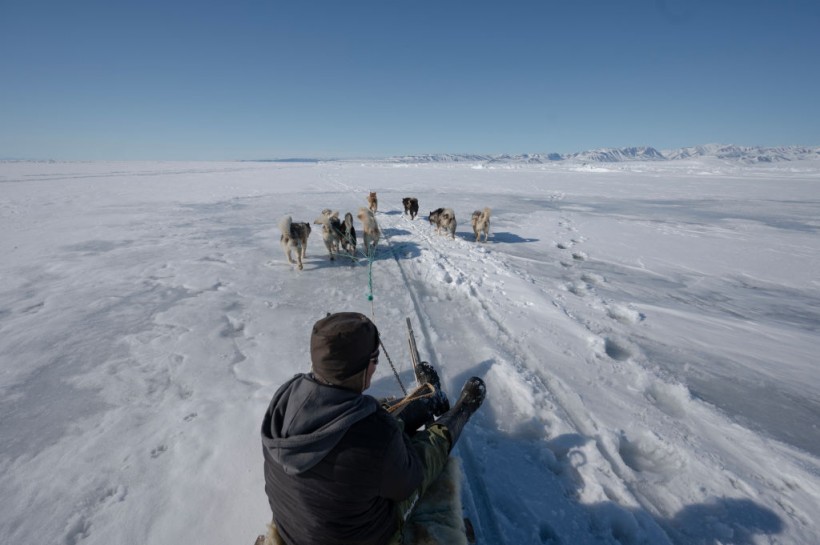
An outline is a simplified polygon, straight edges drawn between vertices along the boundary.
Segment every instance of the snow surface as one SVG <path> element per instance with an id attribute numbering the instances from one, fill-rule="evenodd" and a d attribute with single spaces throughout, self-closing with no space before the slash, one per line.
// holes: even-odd
<path id="1" fill-rule="evenodd" d="M 485 378 L 489 396 L 455 450 L 468 477 L 463 499 L 483 544 L 820 544 L 820 373 L 818 369 L 820 306 L 820 160 L 754 166 L 700 157 L 673 162 L 576 165 L 389 164 L 376 162 L 272 163 L 0 163 L 0 542 L 4 544 L 250 544 L 270 518 L 263 483 L 259 426 L 270 397 L 284 380 L 308 369 L 309 326 L 327 312 L 349 310 L 373 315 L 404 384 L 412 383 L 404 317 L 412 319 L 421 355 L 438 366 L 452 398 L 471 374 Z M 378 191 L 383 236 L 375 262 L 329 261 L 315 225 L 303 272 L 288 264 L 279 245 L 278 220 L 285 215 L 311 223 L 325 207 L 355 214 L 369 191 Z M 455 240 L 434 234 L 425 213 L 437 207 L 453 207 L 460 222 Z M 475 244 L 468 220 L 473 209 L 493 208 L 490 242 Z M 385 357 L 370 393 L 381 396 L 400 393 Z M 402 213 L 401 197 L 418 197 L 422 213 L 414 222 Z"/>

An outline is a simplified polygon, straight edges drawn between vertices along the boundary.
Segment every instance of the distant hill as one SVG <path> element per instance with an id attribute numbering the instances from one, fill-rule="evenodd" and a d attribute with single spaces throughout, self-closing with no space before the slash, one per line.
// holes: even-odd
<path id="1" fill-rule="evenodd" d="M 765 163 L 811 159 L 820 159 L 820 147 L 789 146 L 783 147 L 768 147 L 709 144 L 705 145 L 659 151 L 652 147 L 603 148 L 568 154 L 549 153 L 539 154 L 498 154 L 433 154 L 400 156 L 390 157 L 385 161 L 399 163 L 430 163 L 477 162 L 492 164 L 542 164 L 560 161 L 588 163 L 592 162 L 607 163 L 630 161 L 669 161 L 701 157 L 712 157 L 749 163 Z"/>
<path id="2" fill-rule="evenodd" d="M 702 146 L 688 147 L 671 150 L 666 150 L 662 153 L 668 160 L 682 159 L 694 157 L 715 157 L 723 159 L 734 159 L 749 162 L 773 162 L 820 158 L 820 147 L 806 147 L 798 146 L 776 147 L 743 146 L 711 144 Z"/>

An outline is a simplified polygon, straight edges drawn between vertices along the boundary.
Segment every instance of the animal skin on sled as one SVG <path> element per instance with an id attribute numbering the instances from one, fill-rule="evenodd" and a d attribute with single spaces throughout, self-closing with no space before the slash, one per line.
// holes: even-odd
<path id="1" fill-rule="evenodd" d="M 403 528 L 401 541 L 391 540 L 390 545 L 468 545 L 463 516 L 461 498 L 461 469 L 458 461 L 451 456 L 442 472 L 419 501 Z M 285 545 L 272 522 L 266 536 L 259 535 L 254 545 Z"/>

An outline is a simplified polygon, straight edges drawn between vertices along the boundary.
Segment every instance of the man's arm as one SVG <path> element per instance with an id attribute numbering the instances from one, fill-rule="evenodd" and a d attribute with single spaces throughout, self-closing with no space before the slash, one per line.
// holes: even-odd
<path id="1" fill-rule="evenodd" d="M 383 454 L 383 458 L 380 491 L 380 495 L 391 500 L 398 501 L 406 499 L 418 488 L 423 484 L 424 470 L 423 463 L 411 442 L 410 438 L 401 430 L 400 426 L 397 422 L 392 436 Z"/>

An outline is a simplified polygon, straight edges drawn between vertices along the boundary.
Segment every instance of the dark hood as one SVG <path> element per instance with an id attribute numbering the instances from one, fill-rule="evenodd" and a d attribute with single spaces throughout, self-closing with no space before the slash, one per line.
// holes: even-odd
<path id="1" fill-rule="evenodd" d="M 378 410 L 378 402 L 370 396 L 342 388 L 321 384 L 311 375 L 299 374 L 281 387 L 274 396 L 265 415 L 262 426 L 262 438 L 263 446 L 288 474 L 297 474 L 307 471 L 322 460 L 342 438 L 350 426 Z"/>

